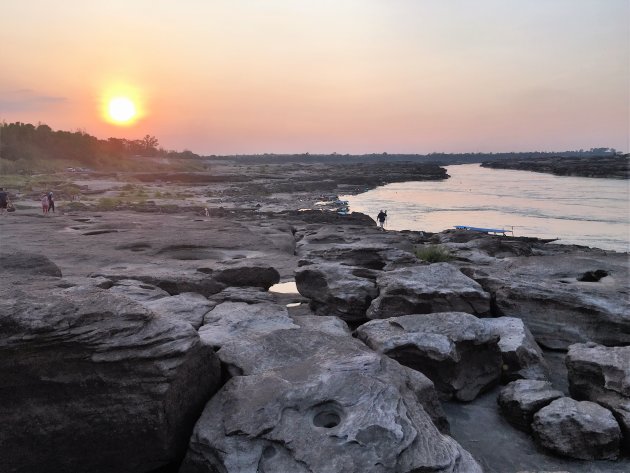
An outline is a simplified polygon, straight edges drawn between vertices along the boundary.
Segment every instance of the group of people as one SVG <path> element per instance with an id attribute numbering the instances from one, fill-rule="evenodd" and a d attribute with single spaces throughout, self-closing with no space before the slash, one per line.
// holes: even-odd
<path id="1" fill-rule="evenodd" d="M 3 189 L 5 188 L 0 188 L 0 214 L 14 211 L 15 209 L 9 198 L 9 194 Z M 49 192 L 41 197 L 41 202 L 43 213 L 47 213 L 50 211 L 55 212 L 55 204 L 53 194 L 53 192 Z"/>
<path id="2" fill-rule="evenodd" d="M 49 212 L 50 211 L 55 212 L 55 205 L 53 197 L 53 192 L 48 192 L 48 193 L 42 196 L 41 201 L 42 206 L 42 210 L 44 214 Z"/>

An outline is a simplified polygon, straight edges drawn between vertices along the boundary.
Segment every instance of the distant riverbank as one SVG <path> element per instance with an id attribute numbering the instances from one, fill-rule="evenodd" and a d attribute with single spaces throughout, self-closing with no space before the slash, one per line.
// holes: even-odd
<path id="1" fill-rule="evenodd" d="M 546 157 L 483 162 L 480 166 L 495 169 L 503 169 L 522 170 L 552 174 L 562 176 L 575 176 L 595 178 L 630 179 L 630 159 L 626 156 L 607 156 L 605 157 Z"/>

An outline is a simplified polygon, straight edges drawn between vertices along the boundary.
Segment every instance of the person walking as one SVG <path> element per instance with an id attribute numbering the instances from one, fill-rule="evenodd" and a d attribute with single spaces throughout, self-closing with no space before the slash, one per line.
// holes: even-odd
<path id="1" fill-rule="evenodd" d="M 387 211 L 380 210 L 379 214 L 377 216 L 377 224 L 379 228 L 384 230 L 384 225 L 387 218 Z"/>

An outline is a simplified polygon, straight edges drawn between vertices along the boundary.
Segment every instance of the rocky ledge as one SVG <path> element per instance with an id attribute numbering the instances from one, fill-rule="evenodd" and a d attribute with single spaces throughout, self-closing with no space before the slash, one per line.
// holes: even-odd
<path id="1" fill-rule="evenodd" d="M 11 472 L 179 473 L 332 472 L 406 473 L 416 471 L 513 473 L 534 467 L 575 472 L 628 472 L 628 351 L 630 344 L 629 255 L 548 244 L 541 241 L 449 231 L 436 234 L 417 232 L 381 232 L 367 217 L 338 218 L 324 212 L 240 213 L 202 217 L 191 213 L 153 215 L 119 212 L 83 212 L 50 219 L 23 213 L 1 221 L 0 286 L 0 402 L 2 471 Z M 417 248 L 440 244 L 450 255 L 449 261 L 431 264 L 416 257 Z M 273 284 L 295 279 L 298 291 L 281 292 Z M 499 418 L 501 411 L 516 428 Z"/>

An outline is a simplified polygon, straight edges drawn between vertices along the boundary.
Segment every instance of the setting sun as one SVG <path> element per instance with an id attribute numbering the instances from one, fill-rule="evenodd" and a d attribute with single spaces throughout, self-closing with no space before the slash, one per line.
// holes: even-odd
<path id="1" fill-rule="evenodd" d="M 109 116 L 113 122 L 121 124 L 126 124 L 133 120 L 136 115 L 136 108 L 133 102 L 129 99 L 125 97 L 117 97 L 110 100 L 108 106 L 108 112 Z"/>

